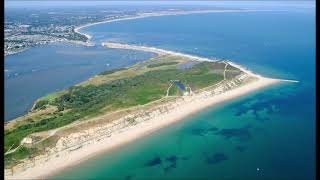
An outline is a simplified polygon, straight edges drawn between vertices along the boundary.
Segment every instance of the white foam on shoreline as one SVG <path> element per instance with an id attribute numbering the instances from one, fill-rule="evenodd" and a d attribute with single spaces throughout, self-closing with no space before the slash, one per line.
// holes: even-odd
<path id="1" fill-rule="evenodd" d="M 186 54 L 178 52 L 167 50 L 162 49 L 153 47 L 142 46 L 125 44 L 117 43 L 106 42 L 102 42 L 101 45 L 109 48 L 126 49 L 141 51 L 150 52 L 158 54 L 168 54 L 176 56 L 184 57 L 186 58 L 195 59 L 198 61 L 217 61 L 217 59 L 211 59 L 197 56 L 193 55 Z"/>

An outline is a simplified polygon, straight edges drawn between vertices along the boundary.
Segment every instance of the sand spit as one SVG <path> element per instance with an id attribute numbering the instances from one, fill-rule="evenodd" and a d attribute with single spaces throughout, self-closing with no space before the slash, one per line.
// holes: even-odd
<path id="1" fill-rule="evenodd" d="M 65 137 L 61 137 L 54 148 L 49 151 L 46 155 L 39 156 L 33 159 L 29 160 L 10 169 L 5 169 L 5 179 L 27 179 L 44 178 L 67 168 L 73 166 L 90 158 L 106 151 L 111 150 L 157 130 L 182 120 L 186 117 L 203 109 L 225 101 L 227 101 L 276 83 L 285 82 L 296 82 L 289 80 L 273 79 L 264 77 L 254 73 L 241 66 L 231 62 L 225 62 L 240 69 L 244 72 L 231 80 L 226 80 L 216 85 L 192 93 L 187 95 L 176 98 L 168 102 L 144 111 L 139 111 L 136 113 L 125 116 L 110 124 L 90 128 L 76 133 L 72 133 Z M 113 44 L 103 43 L 104 46 L 116 48 L 133 48 L 136 50 L 143 50 L 163 54 L 171 54 L 190 58 L 202 61 L 210 59 L 165 50 L 151 47 L 143 47 L 112 43 Z"/>
<path id="2" fill-rule="evenodd" d="M 25 160 L 24 162 L 10 169 L 5 169 L 5 179 L 42 179 L 67 168 L 75 165 L 99 154 L 113 149 L 165 127 L 169 125 L 180 121 L 192 114 L 214 105 L 239 97 L 267 86 L 282 82 L 298 82 L 293 80 L 287 80 L 267 78 L 253 72 L 237 64 L 228 61 L 224 61 L 225 63 L 240 69 L 243 73 L 230 80 L 225 80 L 215 85 L 196 91 L 184 96 L 174 98 L 165 96 L 164 98 L 173 98 L 166 102 L 143 111 L 138 111 L 120 118 L 112 123 L 102 125 L 98 127 L 89 127 L 78 132 L 69 134 L 59 139 L 55 147 L 49 150 L 46 154 L 30 159 Z M 101 44 L 108 48 L 118 48 L 152 52 L 162 55 L 167 54 L 188 58 L 200 61 L 217 61 L 217 59 L 210 59 L 162 49 L 158 48 L 134 45 L 105 42 Z M 134 19 L 152 16 L 159 16 L 159 13 L 151 14 L 101 22 L 96 24 L 111 22 L 130 19 Z M 89 25 L 77 27 L 76 32 L 80 29 Z M 188 14 L 191 12 L 183 12 L 179 14 Z M 104 116 L 95 118 L 103 119 Z M 226 10 L 213 12 L 225 12 Z M 176 13 L 170 15 L 178 15 Z M 204 13 L 203 11 L 198 13 Z"/>

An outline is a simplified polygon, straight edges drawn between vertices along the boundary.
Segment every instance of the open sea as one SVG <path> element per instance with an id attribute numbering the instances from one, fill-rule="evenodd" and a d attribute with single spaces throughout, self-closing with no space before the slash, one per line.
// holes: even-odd
<path id="1" fill-rule="evenodd" d="M 298 80 L 300 83 L 284 83 L 265 88 L 245 96 L 204 110 L 168 127 L 119 148 L 113 151 L 107 152 L 51 177 L 51 179 L 156 179 L 200 179 L 267 180 L 273 179 L 298 180 L 308 180 L 315 179 L 315 11 L 314 2 L 284 2 L 262 7 L 266 9 L 283 10 L 279 11 L 220 13 L 197 14 L 155 17 L 95 25 L 81 30 L 94 36 L 93 40 L 98 43 L 104 40 L 123 43 L 140 44 L 207 57 L 213 57 L 230 60 L 245 66 L 256 72 L 269 77 Z M 73 63 L 80 63 L 79 67 L 72 70 L 75 74 L 68 81 L 62 74 L 54 78 L 59 80 L 50 82 L 58 85 L 52 85 L 52 89 L 42 92 L 44 94 L 83 80 L 108 67 L 96 67 L 91 60 L 103 56 L 106 60 L 102 63 L 108 63 L 113 66 L 126 66 L 153 55 L 121 50 L 117 50 L 117 54 L 109 52 L 110 50 L 92 46 L 98 55 L 79 56 L 81 63 L 71 59 L 70 69 Z M 45 62 L 56 59 L 56 66 L 69 62 L 68 54 L 77 48 L 84 49 L 89 47 L 63 45 L 63 47 L 51 45 L 47 51 L 51 59 L 38 57 Z M 10 58 L 15 59 L 18 55 L 36 64 L 31 56 L 36 56 L 36 52 L 49 47 L 47 45 L 5 58 L 6 68 Z M 90 63 L 93 68 L 88 70 L 79 78 L 78 70 L 88 66 L 80 64 Z M 134 61 L 129 61 L 125 53 L 137 53 Z M 6 87 L 13 89 L 8 82 L 15 84 L 8 76 L 6 80 Z M 247 6 L 262 8 L 254 3 L 247 2 Z M 42 73 L 56 73 L 50 66 L 50 70 Z M 16 94 L 22 93 L 21 89 L 17 89 Z M 16 82 L 17 86 L 22 87 L 21 82 Z M 24 53 L 30 56 L 25 58 Z M 25 93 L 31 96 L 32 92 Z"/>

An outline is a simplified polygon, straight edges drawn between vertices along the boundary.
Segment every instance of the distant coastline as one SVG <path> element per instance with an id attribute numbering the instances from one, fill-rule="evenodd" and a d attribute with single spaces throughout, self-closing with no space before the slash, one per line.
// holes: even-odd
<path id="1" fill-rule="evenodd" d="M 186 11 L 169 11 L 150 13 L 143 13 L 133 16 L 123 17 L 116 19 L 108 20 L 92 23 L 87 24 L 76 27 L 74 30 L 76 32 L 87 37 L 89 41 L 92 37 L 92 36 L 86 33 L 80 31 L 81 29 L 92 26 L 100 24 L 112 23 L 113 22 L 131 20 L 136 19 L 140 19 L 149 17 L 168 16 L 182 15 L 195 14 L 214 13 L 233 12 L 258 12 L 271 11 L 275 11 L 273 10 L 265 10 L 245 9 L 241 10 L 206 10 Z M 279 11 L 284 11 L 282 10 L 276 10 Z"/>
<path id="2" fill-rule="evenodd" d="M 73 40 L 61 39 L 57 39 L 56 41 L 45 43 L 46 44 L 55 43 L 59 42 L 57 43 L 61 42 L 60 43 L 62 42 L 76 44 L 86 46 L 94 46 L 94 43 L 88 41 L 86 42 L 81 41 L 77 40 Z M 20 53 L 32 48 L 34 47 L 28 47 L 23 49 L 22 49 L 18 51 L 11 52 L 4 54 L 5 57 L 8 56 Z M 35 45 L 38 46 L 40 45 Z M 43 45 L 42 43 L 41 45 Z"/>
<path id="3" fill-rule="evenodd" d="M 79 31 L 82 29 L 91 26 L 101 24 L 110 23 L 120 21 L 131 20 L 136 19 L 140 19 L 149 17 L 166 16 L 182 15 L 193 14 L 213 13 L 232 12 L 256 12 L 271 11 L 275 11 L 273 10 L 260 10 L 248 9 L 245 9 L 241 10 L 206 10 L 186 11 L 167 11 L 151 13 L 143 13 L 131 16 L 126 16 L 115 19 L 96 22 L 78 26 L 78 27 L 74 28 L 74 31 L 79 34 L 83 35 L 87 38 L 87 42 L 76 40 L 58 39 L 52 42 L 68 42 L 85 46 L 92 46 L 96 45 L 91 41 L 92 36 L 86 33 Z M 11 55 L 12 55 L 23 52 L 33 47 L 27 47 L 29 48 L 22 49 L 18 51 L 11 52 L 4 54 L 5 57 Z M 51 42 L 47 42 L 46 44 L 53 43 Z M 285 11 L 283 10 L 276 10 L 279 11 Z"/>

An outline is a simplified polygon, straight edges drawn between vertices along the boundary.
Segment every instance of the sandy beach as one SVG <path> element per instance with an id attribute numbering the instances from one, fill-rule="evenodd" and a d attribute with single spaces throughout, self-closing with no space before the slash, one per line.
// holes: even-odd
<path id="1" fill-rule="evenodd" d="M 101 45 L 108 48 L 123 49 L 135 50 L 140 51 L 151 52 L 160 55 L 166 55 L 164 54 L 178 56 L 187 58 L 194 59 L 198 61 L 216 61 L 219 59 L 211 59 L 197 56 L 193 55 L 186 54 L 178 52 L 167 50 L 162 49 L 153 47 L 141 46 L 125 44 L 117 43 L 106 42 L 102 42 Z"/>
<path id="2" fill-rule="evenodd" d="M 241 85 L 230 90 L 224 91 L 219 94 L 209 96 L 204 93 L 197 93 L 191 96 L 186 97 L 183 103 L 169 111 L 168 113 L 160 113 L 159 115 L 155 116 L 148 120 L 115 132 L 112 135 L 102 139 L 95 138 L 89 141 L 91 142 L 80 146 L 81 148 L 74 150 L 64 150 L 59 152 L 52 158 L 40 158 L 42 162 L 34 163 L 33 167 L 28 167 L 26 171 L 22 171 L 14 174 L 13 176 L 7 174 L 6 179 L 26 179 L 45 178 L 67 168 L 75 165 L 99 154 L 111 150 L 155 131 L 182 120 L 186 117 L 203 109 L 241 96 L 273 84 L 287 81 L 290 82 L 296 82 L 296 81 L 276 79 L 267 78 L 260 75 L 256 74 L 241 66 L 231 62 L 227 63 L 238 68 L 244 72 L 247 76 L 256 78 L 255 80 Z M 102 44 L 107 47 L 118 48 L 122 48 L 140 50 L 158 53 L 159 54 L 170 54 L 192 58 L 201 61 L 210 60 L 210 59 L 198 57 L 151 47 L 142 47 L 131 45 L 112 43 L 105 43 Z"/>
<path id="3" fill-rule="evenodd" d="M 192 114 L 214 105 L 236 98 L 257 90 L 277 83 L 286 82 L 298 82 L 293 80 L 287 80 L 266 78 L 230 61 L 224 61 L 227 63 L 241 70 L 246 76 L 255 79 L 234 87 L 229 90 L 223 90 L 224 88 L 220 88 L 221 93 L 212 95 L 207 91 L 196 93 L 183 97 L 178 106 L 165 113 L 160 113 L 148 120 L 122 129 L 118 129 L 109 136 L 101 138 L 98 133 L 96 137 L 78 146 L 81 148 L 71 149 L 65 149 L 57 152 L 51 157 L 40 157 L 24 167 L 25 171 L 17 171 L 9 173 L 7 169 L 5 175 L 5 179 L 44 179 L 49 176 L 73 166 L 100 154 L 113 149 L 142 137 L 164 127 L 182 120 L 186 117 Z M 199 61 L 217 61 L 217 59 L 211 59 L 158 48 L 107 42 L 102 42 L 102 46 L 109 48 L 131 49 L 132 50 L 152 52 L 161 55 L 168 54 L 188 58 Z M 82 28 L 97 24 L 141 18 L 153 16 L 174 15 L 196 13 L 221 12 L 239 12 L 236 10 L 215 10 L 213 11 L 200 11 L 184 12 L 168 14 L 154 13 L 144 14 L 137 16 L 105 21 L 81 26 L 75 29 L 76 32 L 86 35 L 90 40 L 91 36 L 78 31 Z M 250 12 L 255 10 L 240 10 L 246 12 Z"/>
<path id="4" fill-rule="evenodd" d="M 53 158 L 48 161 L 33 167 L 25 171 L 10 177 L 6 177 L 6 179 L 25 179 L 44 178 L 68 167 L 73 166 L 94 156 L 125 144 L 145 135 L 176 122 L 177 122 L 190 115 L 203 109 L 225 101 L 230 100 L 267 86 L 280 82 L 281 80 L 260 77 L 257 81 L 250 83 L 224 93 L 208 98 L 202 99 L 196 102 L 197 106 L 194 105 L 195 102 L 186 103 L 175 109 L 168 114 L 164 114 L 146 122 L 131 127 L 124 131 L 114 135 L 102 141 L 96 142 L 71 153 L 63 153 L 59 154 L 59 157 Z"/>

